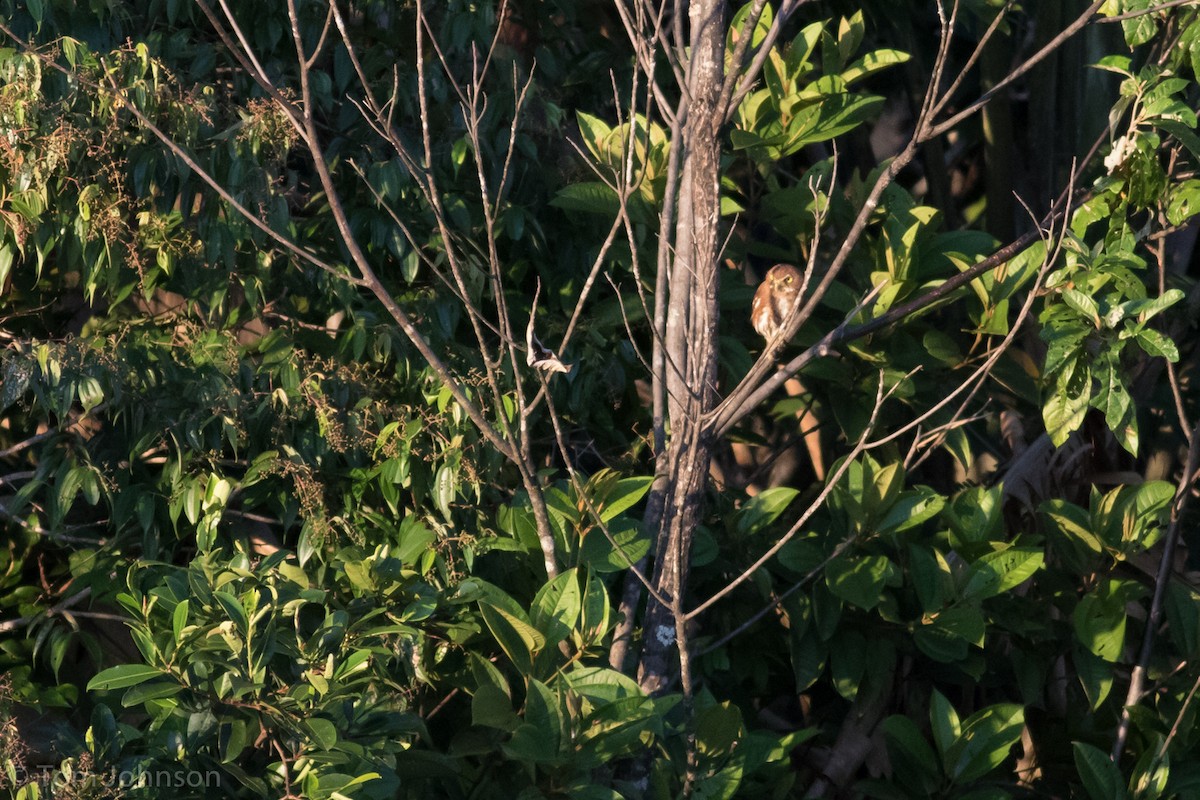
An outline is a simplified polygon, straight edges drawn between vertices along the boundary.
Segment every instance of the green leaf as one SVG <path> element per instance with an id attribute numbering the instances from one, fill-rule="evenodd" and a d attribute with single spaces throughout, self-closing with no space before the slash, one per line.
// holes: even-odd
<path id="1" fill-rule="evenodd" d="M 109 668 L 99 673 L 90 680 L 87 686 L 88 691 L 99 691 L 127 688 L 164 675 L 162 670 L 142 664 L 125 664 Z"/>
<path id="2" fill-rule="evenodd" d="M 996 768 L 1008 757 L 1011 747 L 1019 741 L 1024 725 L 1024 712 L 1021 706 L 1014 704 L 1000 704 L 988 707 L 972 715 L 962 723 L 962 733 L 946 756 L 949 776 L 957 783 L 965 783 L 980 779 Z"/>
<path id="3" fill-rule="evenodd" d="M 930 697 L 930 722 L 935 744 L 939 753 L 946 757 L 961 733 L 961 729 L 958 714 L 945 696 L 935 688 Z"/>
<path id="4" fill-rule="evenodd" d="M 649 552 L 651 542 L 649 537 L 642 530 L 640 525 L 632 520 L 617 520 L 607 531 L 612 537 L 612 543 L 601 529 L 591 529 L 584 537 L 579 556 L 581 563 L 589 566 L 597 573 L 609 573 L 628 569 L 629 565 L 636 563 Z"/>
<path id="5" fill-rule="evenodd" d="M 231 594 L 222 590 L 213 591 L 213 596 L 221 606 L 228 618 L 234 622 L 238 630 L 244 635 L 249 630 L 249 622 L 244 608 L 239 600 Z"/>
<path id="6" fill-rule="evenodd" d="M 243 720 L 235 719 L 221 724 L 218 739 L 218 746 L 221 763 L 233 763 L 249 743 L 249 730 L 247 725 Z"/>
<path id="7" fill-rule="evenodd" d="M 750 11 L 752 10 L 753 4 L 747 4 L 739 9 L 732 18 L 729 28 L 726 45 L 727 51 L 731 54 L 739 41 L 744 37 Z M 754 28 L 750 33 L 750 46 L 757 49 L 764 40 L 770 28 L 774 18 L 774 12 L 769 4 L 762 7 L 762 12 L 756 22 Z"/>
<path id="8" fill-rule="evenodd" d="M 1043 418 L 1047 431 L 1056 447 L 1062 445 L 1073 431 L 1078 429 L 1085 417 L 1091 398 L 1091 372 L 1088 366 L 1079 362 L 1075 362 L 1073 368 L 1064 372 L 1055 391 L 1046 402 L 1043 408 Z"/>
<path id="9" fill-rule="evenodd" d="M 1109 580 L 1098 589 L 1084 596 L 1077 605 L 1072 616 L 1077 638 L 1090 652 L 1106 661 L 1113 662 L 1119 659 L 1124 645 L 1126 618 L 1125 600 L 1121 592 L 1114 591 L 1113 587 L 1116 582 Z"/>
<path id="10" fill-rule="evenodd" d="M 966 603 L 944 609 L 928 617 L 914 631 L 914 644 L 932 659 L 945 663 L 954 663 L 966 658 L 970 645 L 982 646 L 986 632 L 986 626 L 981 609 Z"/>
<path id="11" fill-rule="evenodd" d="M 608 523 L 641 500 L 649 490 L 653 481 L 652 476 L 624 478 L 617 481 L 611 491 L 604 497 L 600 507 L 600 518 L 604 523 Z"/>
<path id="12" fill-rule="evenodd" d="M 509 732 L 515 731 L 522 722 L 513 709 L 511 698 L 500 688 L 488 682 L 478 687 L 472 699 L 472 724 L 499 729 Z"/>
<path id="13" fill-rule="evenodd" d="M 908 568 L 922 608 L 926 612 L 932 612 L 941 608 L 944 602 L 947 588 L 953 576 L 948 563 L 941 551 L 925 546 L 910 543 L 908 550 L 909 555 Z"/>
<path id="14" fill-rule="evenodd" d="M 141 706 L 150 701 L 157 700 L 162 700 L 176 695 L 183 691 L 184 686 L 174 680 L 141 683 L 128 689 L 122 697 L 122 706 L 129 708 Z"/>
<path id="15" fill-rule="evenodd" d="M 582 182 L 561 188 L 550 202 L 552 206 L 568 211 L 575 211 L 614 217 L 620 212 L 620 199 L 612 188 L 601 182 Z"/>
<path id="16" fill-rule="evenodd" d="M 858 49 L 861 44 L 865 29 L 861 8 L 848 18 L 839 19 L 837 38 L 838 53 L 839 61 L 844 64 Z"/>
<path id="17" fill-rule="evenodd" d="M 1131 49 L 1147 43 L 1154 37 L 1158 29 L 1158 24 L 1154 14 L 1144 14 L 1130 18 L 1122 20 L 1121 24 L 1126 42 Z M 1148 1 L 1138 0 L 1128 4 L 1127 10 L 1137 10 L 1148 7 Z"/>
<path id="18" fill-rule="evenodd" d="M 457 471 L 448 465 L 443 465 L 437 470 L 434 479 L 431 495 L 436 506 L 447 521 L 452 521 L 451 504 L 457 495 Z"/>
<path id="19" fill-rule="evenodd" d="M 593 701 L 614 702 L 631 697 L 645 697 L 636 681 L 621 672 L 605 667 L 577 667 L 564 674 L 568 684 L 574 692 Z"/>
<path id="20" fill-rule="evenodd" d="M 880 532 L 900 533 L 917 527 L 940 513 L 945 505 L 945 498 L 926 485 L 909 491 L 903 492 L 875 527 Z"/>
<path id="21" fill-rule="evenodd" d="M 319 717 L 309 717 L 304 723 L 308 730 L 312 741 L 322 750 L 331 750 L 338 744 L 338 735 L 337 728 L 332 721 Z"/>
<path id="22" fill-rule="evenodd" d="M 867 643 L 862 635 L 853 631 L 838 634 L 830 644 L 830 658 L 831 676 L 835 689 L 845 699 L 853 701 L 857 695 L 866 669 Z"/>
<path id="23" fill-rule="evenodd" d="M 560 743 L 562 739 L 562 720 L 556 696 L 542 682 L 530 679 L 524 712 L 524 721 L 516 730 L 503 749 L 520 760 L 536 763 L 553 763 L 558 759 Z"/>
<path id="24" fill-rule="evenodd" d="M 577 111 L 577 120 L 584 143 L 597 161 L 603 163 L 607 161 L 604 145 L 611 134 L 613 129 L 602 120 L 581 111 Z"/>
<path id="25" fill-rule="evenodd" d="M 416 514 L 410 514 L 401 522 L 397 536 L 399 544 L 393 551 L 393 555 L 397 558 L 406 566 L 415 565 L 421 556 L 426 552 L 436 539 L 436 534 L 425 525 Z"/>
<path id="26" fill-rule="evenodd" d="M 523 674 L 531 673 L 534 656 L 545 646 L 545 638 L 528 621 L 487 602 L 480 602 L 479 607 L 485 623 L 513 663 Z"/>
<path id="27" fill-rule="evenodd" d="M 576 570 L 572 569 L 562 573 L 539 590 L 530 607 L 531 622 L 543 635 L 547 644 L 556 644 L 566 638 L 572 631 L 581 611 L 582 599 Z"/>
<path id="28" fill-rule="evenodd" d="M 1173 363 L 1179 361 L 1179 353 L 1175 343 L 1157 330 L 1146 328 L 1138 331 L 1135 338 L 1141 349 L 1151 356 L 1164 358 Z"/>
<path id="29" fill-rule="evenodd" d="M 1171 188 L 1170 200 L 1167 211 L 1168 223 L 1173 226 L 1181 226 L 1192 217 L 1200 213 L 1200 180 L 1194 179 L 1186 180 Z M 3 271 L 2 263 L 0 266 L 0 279 L 2 279 Z"/>
<path id="30" fill-rule="evenodd" d="M 1114 684 L 1113 667 L 1109 663 L 1076 646 L 1073 650 L 1073 659 L 1079 682 L 1090 705 L 1092 711 L 1098 710 L 1109 695 Z"/>
<path id="31" fill-rule="evenodd" d="M 1106 754 L 1095 747 L 1081 742 L 1073 742 L 1074 760 L 1078 773 L 1091 800 L 1123 800 L 1128 797 L 1124 784 L 1124 779 L 1119 768 Z"/>
<path id="32" fill-rule="evenodd" d="M 586 579 L 581 605 L 579 627 L 582 637 L 581 644 L 585 647 L 597 642 L 608 632 L 610 617 L 610 605 L 604 582 L 589 570 Z"/>
<path id="33" fill-rule="evenodd" d="M 883 590 L 886 583 L 894 574 L 894 567 L 886 557 L 881 555 L 848 556 L 844 555 L 830 563 L 826 570 L 825 579 L 831 592 L 852 605 L 865 610 L 873 609 L 883 599 Z"/>
<path id="34" fill-rule="evenodd" d="M 911 796 L 933 797 L 940 781 L 938 759 L 916 724 L 909 718 L 897 715 L 886 718 L 882 724 L 895 776 L 909 791 Z"/>
<path id="35" fill-rule="evenodd" d="M 703 708 L 696 715 L 695 725 L 697 746 L 702 757 L 714 759 L 728 755 L 745 735 L 745 730 L 741 711 L 736 705 L 726 702 Z"/>
<path id="36" fill-rule="evenodd" d="M 773 487 L 763 491 L 748 501 L 736 512 L 735 519 L 738 533 L 744 535 L 755 535 L 768 528 L 786 509 L 799 493 L 799 490 L 788 487 Z"/>
<path id="37" fill-rule="evenodd" d="M 904 63 L 910 60 L 911 56 L 901 51 L 893 49 L 881 49 L 867 54 L 850 65 L 841 74 L 847 86 L 889 67 Z"/>
<path id="38" fill-rule="evenodd" d="M 1124 384 L 1123 375 L 1119 372 L 1116 354 L 1107 354 L 1097 360 L 1097 377 L 1101 384 L 1092 404 L 1104 413 L 1106 423 L 1123 447 L 1133 455 L 1137 455 L 1137 431 L 1136 418 L 1133 413 L 1132 400 Z"/>
<path id="39" fill-rule="evenodd" d="M 1100 329 L 1102 322 L 1098 304 L 1089 296 L 1076 289 L 1069 288 L 1062 291 L 1062 297 L 1066 304 L 1088 320 L 1095 328 Z"/>
<path id="40" fill-rule="evenodd" d="M 1044 565 L 1044 552 L 1040 549 L 1011 547 L 1004 550 L 988 553 L 982 556 L 971 565 L 970 576 L 963 591 L 963 596 L 984 599 L 1001 594 L 1019 585 L 1029 578 Z"/>

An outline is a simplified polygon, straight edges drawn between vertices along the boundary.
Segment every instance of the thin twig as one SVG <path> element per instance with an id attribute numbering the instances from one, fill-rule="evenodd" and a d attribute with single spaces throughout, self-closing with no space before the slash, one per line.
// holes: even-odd
<path id="1" fill-rule="evenodd" d="M 857 457 L 866 450 L 871 432 L 876 424 L 884 403 L 899 386 L 899 381 L 890 389 L 884 390 L 884 377 L 881 372 L 876 394 L 875 404 L 866 426 L 858 441 L 836 470 L 830 475 L 821 491 L 784 535 L 769 549 L 736 577 L 686 614 L 687 621 L 695 618 L 747 580 L 782 549 L 789 541 L 797 535 L 814 513 L 824 505 L 826 499 Z"/>
<path id="2" fill-rule="evenodd" d="M 92 591 L 90 587 L 84 589 L 46 610 L 37 614 L 0 622 L 0 634 L 8 633 L 26 626 L 39 619 L 53 617 L 64 613 L 90 596 Z M 123 622 L 125 618 L 118 618 Z M 82 612 L 76 612 L 77 616 Z"/>
<path id="3" fill-rule="evenodd" d="M 1113 762 L 1118 761 L 1124 749 L 1131 722 L 1131 709 L 1141 702 L 1145 680 L 1152 654 L 1156 631 L 1162 617 L 1165 598 L 1174 570 L 1175 553 L 1180 537 L 1180 520 L 1188 502 L 1200 462 L 1200 428 L 1192 431 L 1191 440 L 1185 466 L 1176 490 L 1171 508 L 1169 524 L 1155 581 L 1155 586 L 1138 659 L 1133 669 L 1111 755 Z"/>

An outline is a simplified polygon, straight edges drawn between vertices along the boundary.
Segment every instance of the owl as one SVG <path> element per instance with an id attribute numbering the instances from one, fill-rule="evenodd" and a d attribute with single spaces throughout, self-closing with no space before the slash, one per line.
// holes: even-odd
<path id="1" fill-rule="evenodd" d="M 795 309 L 799 300 L 802 281 L 802 275 L 796 267 L 789 264 L 776 264 L 768 272 L 754 295 L 751 312 L 751 322 L 755 331 L 769 341 L 774 338 L 787 318 Z"/>

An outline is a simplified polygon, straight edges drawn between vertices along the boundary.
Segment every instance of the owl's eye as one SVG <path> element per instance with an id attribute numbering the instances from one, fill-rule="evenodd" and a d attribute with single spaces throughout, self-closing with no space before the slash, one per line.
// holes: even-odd
<path id="1" fill-rule="evenodd" d="M 787 274 L 784 278 L 784 283 L 787 284 L 791 284 L 793 281 L 793 276 Z"/>

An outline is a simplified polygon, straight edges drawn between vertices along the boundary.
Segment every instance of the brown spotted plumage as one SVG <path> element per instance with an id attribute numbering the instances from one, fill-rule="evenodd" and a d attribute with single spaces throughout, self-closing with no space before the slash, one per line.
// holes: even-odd
<path id="1" fill-rule="evenodd" d="M 800 271 L 794 266 L 787 264 L 777 264 L 770 269 L 754 295 L 751 312 L 751 322 L 755 331 L 769 341 L 774 338 L 787 318 L 794 310 L 799 300 L 802 278 Z"/>

